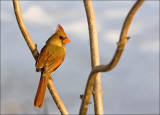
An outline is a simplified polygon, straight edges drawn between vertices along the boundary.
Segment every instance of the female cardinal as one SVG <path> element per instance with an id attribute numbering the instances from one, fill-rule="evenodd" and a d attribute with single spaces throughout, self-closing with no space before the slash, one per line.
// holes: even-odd
<path id="1" fill-rule="evenodd" d="M 71 41 L 67 38 L 66 34 L 63 29 L 61 25 L 58 25 L 55 34 L 52 35 L 46 42 L 46 44 L 42 49 L 36 61 L 36 72 L 41 71 L 41 75 L 39 84 L 37 92 L 35 97 L 34 106 L 36 107 L 40 107 L 40 109 L 43 105 L 44 100 L 45 96 L 46 89 L 48 84 L 49 77 L 50 77 L 52 72 L 53 72 L 60 66 L 63 61 L 65 57 L 66 50 L 65 49 L 65 44 Z"/>

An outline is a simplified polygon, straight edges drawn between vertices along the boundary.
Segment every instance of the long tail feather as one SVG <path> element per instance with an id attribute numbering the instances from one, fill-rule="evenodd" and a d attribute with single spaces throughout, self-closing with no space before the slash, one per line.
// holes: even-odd
<path id="1" fill-rule="evenodd" d="M 43 105 L 45 96 L 46 90 L 47 87 L 50 74 L 49 72 L 49 74 L 45 74 L 45 75 L 42 73 L 39 83 L 39 84 L 35 98 L 34 102 L 34 106 L 36 107 L 40 107 L 40 109 Z"/>

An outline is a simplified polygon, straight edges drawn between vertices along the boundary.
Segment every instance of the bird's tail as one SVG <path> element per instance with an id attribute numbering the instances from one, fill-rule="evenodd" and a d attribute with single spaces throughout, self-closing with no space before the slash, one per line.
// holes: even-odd
<path id="1" fill-rule="evenodd" d="M 49 73 L 45 73 L 45 75 L 42 71 L 41 76 L 39 83 L 39 84 L 35 98 L 34 102 L 34 106 L 37 107 L 41 108 L 43 105 L 45 96 L 46 90 L 48 83 L 49 78 L 51 74 Z"/>

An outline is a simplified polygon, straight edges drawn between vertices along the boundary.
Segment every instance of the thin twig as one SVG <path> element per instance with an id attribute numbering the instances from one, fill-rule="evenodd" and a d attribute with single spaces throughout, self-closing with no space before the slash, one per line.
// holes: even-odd
<path id="1" fill-rule="evenodd" d="M 38 56 L 38 54 L 39 54 L 37 49 L 33 41 L 28 32 L 23 20 L 21 11 L 19 1 L 17 0 L 13 0 L 13 4 L 16 17 L 17 21 L 18 24 L 20 29 L 27 44 L 31 51 L 33 56 L 35 59 L 36 60 Z M 66 114 L 64 115 L 68 114 L 68 112 L 60 98 L 57 92 L 51 79 L 49 79 L 48 88 L 53 98 L 53 99 L 57 105 L 57 106 L 59 109 L 61 113 L 62 114 Z"/>
<path id="2" fill-rule="evenodd" d="M 87 83 L 84 95 L 82 101 L 80 111 L 79 115 L 80 114 L 86 115 L 84 114 L 86 114 L 88 109 L 88 105 L 90 101 L 91 94 L 93 89 L 93 87 L 96 77 L 97 73 L 102 72 L 106 72 L 112 70 L 117 64 L 118 63 L 123 51 L 125 47 L 125 45 L 128 40 L 127 33 L 130 26 L 132 20 L 135 14 L 139 8 L 144 2 L 144 0 L 137 0 L 137 1 L 132 8 L 128 14 L 124 23 L 123 26 L 121 33 L 119 42 L 117 44 L 117 49 L 110 63 L 106 65 L 101 65 L 97 66 L 94 68 L 93 69 L 90 73 Z"/>
<path id="3" fill-rule="evenodd" d="M 91 57 L 92 69 L 100 64 L 99 53 L 98 42 L 97 33 L 96 20 L 95 18 L 93 6 L 91 0 L 84 0 L 84 5 L 87 17 L 89 30 L 90 46 Z M 103 114 L 103 101 L 102 94 L 101 79 L 100 72 L 98 75 L 97 73 L 96 79 L 94 85 L 93 91 L 92 94 L 93 92 L 94 106 L 95 114 Z"/>

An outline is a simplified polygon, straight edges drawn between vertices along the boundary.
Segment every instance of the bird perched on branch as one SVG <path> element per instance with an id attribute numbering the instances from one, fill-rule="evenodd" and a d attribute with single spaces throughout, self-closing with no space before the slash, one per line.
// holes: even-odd
<path id="1" fill-rule="evenodd" d="M 49 78 L 51 77 L 51 73 L 55 71 L 61 64 L 64 60 L 66 52 L 65 48 L 65 44 L 71 41 L 68 39 L 66 34 L 63 29 L 61 25 L 58 25 L 57 28 L 56 32 L 46 41 L 46 44 L 42 49 L 36 61 L 36 70 L 37 72 L 41 71 L 41 75 L 38 88 L 37 91 L 34 102 L 34 106 L 37 107 L 42 107 L 44 102 L 45 94 L 48 83 Z"/>

